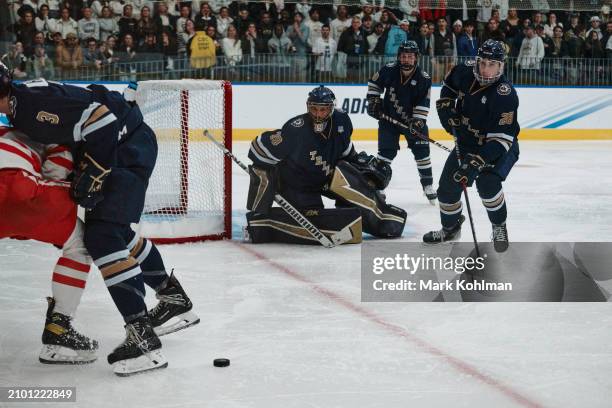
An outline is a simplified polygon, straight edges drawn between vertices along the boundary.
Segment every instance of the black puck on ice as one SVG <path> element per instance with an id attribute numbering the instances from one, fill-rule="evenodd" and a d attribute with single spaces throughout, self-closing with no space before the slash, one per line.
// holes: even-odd
<path id="1" fill-rule="evenodd" d="M 225 358 L 216 358 L 218 359 L 214 359 L 213 364 L 216 367 L 226 367 L 230 365 L 230 360 Z"/>

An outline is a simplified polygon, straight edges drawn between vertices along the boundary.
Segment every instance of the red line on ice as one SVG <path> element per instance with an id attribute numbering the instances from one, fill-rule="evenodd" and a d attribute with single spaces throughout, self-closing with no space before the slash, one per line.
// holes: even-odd
<path id="1" fill-rule="evenodd" d="M 267 263 L 278 270 L 300 282 L 307 284 L 312 290 L 363 317 L 390 332 L 416 345 L 428 353 L 442 359 L 458 371 L 471 376 L 490 386 L 521 405 L 522 406 L 532 408 L 544 408 L 541 404 L 532 400 L 513 389 L 509 386 L 480 371 L 475 367 L 468 363 L 447 353 L 424 340 L 412 334 L 402 327 L 395 325 L 384 320 L 380 317 L 364 308 L 363 308 L 338 294 L 319 285 L 287 267 L 272 260 L 265 255 L 253 249 L 248 245 L 228 241 L 256 258 Z"/>

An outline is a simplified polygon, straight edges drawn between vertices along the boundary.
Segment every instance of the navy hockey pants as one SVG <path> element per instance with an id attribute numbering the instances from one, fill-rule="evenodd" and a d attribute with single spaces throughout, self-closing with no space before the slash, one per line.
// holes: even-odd
<path id="1" fill-rule="evenodd" d="M 378 158 L 391 163 L 400 147 L 399 142 L 400 134 L 403 134 L 415 159 L 421 183 L 423 187 L 433 183 L 432 167 L 430 157 L 430 147 L 428 142 L 417 137 L 404 133 L 404 130 L 386 121 L 379 121 L 378 140 Z M 427 126 L 423 129 L 423 135 L 428 136 L 428 129 Z"/>

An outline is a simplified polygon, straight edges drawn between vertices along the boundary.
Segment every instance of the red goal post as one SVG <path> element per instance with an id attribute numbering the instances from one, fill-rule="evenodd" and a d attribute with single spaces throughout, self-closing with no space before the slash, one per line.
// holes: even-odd
<path id="1" fill-rule="evenodd" d="M 232 135 L 232 88 L 230 82 L 206 80 L 153 80 L 139 82 L 136 99 L 146 122 L 155 132 L 159 148 L 156 166 L 150 180 L 145 202 L 145 206 L 138 229 L 140 234 L 158 243 L 180 243 L 231 238 L 231 160 L 203 134 L 205 128 L 231 151 Z"/>

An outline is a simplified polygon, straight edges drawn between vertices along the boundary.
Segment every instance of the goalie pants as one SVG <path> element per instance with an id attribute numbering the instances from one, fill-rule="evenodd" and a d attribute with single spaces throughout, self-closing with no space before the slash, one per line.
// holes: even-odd
<path id="1" fill-rule="evenodd" d="M 404 130 L 386 121 L 379 121 L 378 138 L 378 158 L 386 161 L 390 163 L 395 158 L 400 147 L 399 142 L 400 135 L 404 135 L 410 149 L 414 156 L 421 183 L 423 187 L 433 183 L 432 167 L 430 157 L 430 147 L 428 142 L 417 137 L 404 133 Z M 428 137 L 428 129 L 426 125 L 422 134 Z"/>
<path id="2" fill-rule="evenodd" d="M 493 168 L 482 171 L 476 181 L 476 186 L 482 202 L 486 209 L 490 221 L 494 224 L 501 224 L 505 222 L 507 217 L 507 210 L 502 185 L 518 158 L 518 148 L 516 144 L 509 151 L 495 162 Z M 463 188 L 452 178 L 459 166 L 456 154 L 453 150 L 448 156 L 439 181 L 438 197 L 442 227 L 449 228 L 456 224 L 462 214 L 462 204 L 461 197 Z M 462 158 L 466 153 L 477 153 L 477 149 L 460 146 Z"/>
<path id="3" fill-rule="evenodd" d="M 53 269 L 52 280 L 52 294 L 56 301 L 55 311 L 71 316 L 76 310 L 81 298 L 89 273 L 91 261 L 83 244 L 83 225 L 77 217 L 77 207 L 69 195 L 69 183 L 48 181 L 22 170 L 4 169 L 0 171 L 0 238 L 31 239 L 55 245 L 64 251 Z"/>
<path id="4" fill-rule="evenodd" d="M 144 301 L 145 291 L 144 282 L 157 289 L 167 277 L 161 256 L 153 244 L 149 241 L 138 238 L 132 230 L 129 224 L 139 222 L 143 209 L 148 182 L 154 168 L 157 156 L 157 144 L 154 132 L 143 123 L 127 135 L 117 147 L 117 166 L 113 168 L 103 187 L 104 198 L 93 210 L 86 212 L 84 240 L 86 247 L 100 271 L 113 300 L 126 322 L 145 315 L 146 307 Z M 147 273 L 144 277 L 143 270 Z"/>

